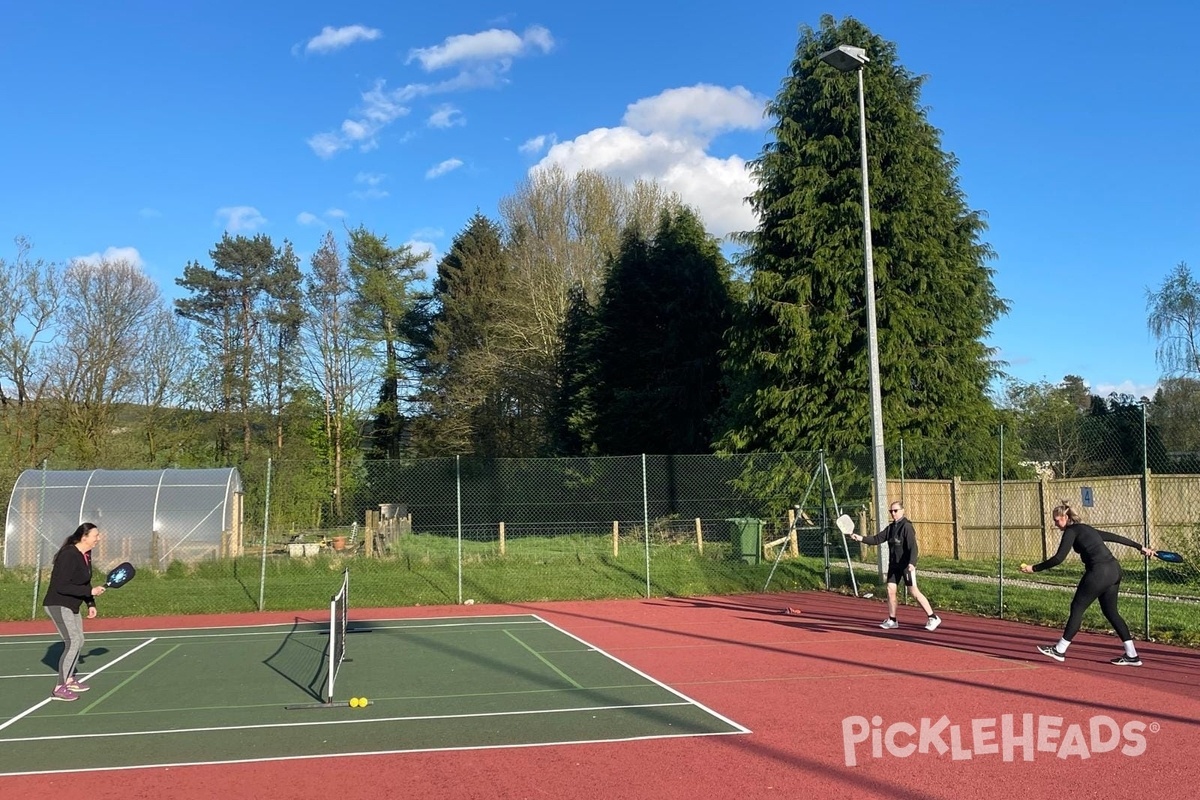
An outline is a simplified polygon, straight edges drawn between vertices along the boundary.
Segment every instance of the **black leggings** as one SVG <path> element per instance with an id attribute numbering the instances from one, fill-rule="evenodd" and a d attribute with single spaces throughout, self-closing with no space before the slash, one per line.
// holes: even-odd
<path id="1" fill-rule="evenodd" d="M 1128 626 L 1118 611 L 1119 586 L 1122 579 L 1122 573 L 1119 563 L 1114 561 L 1086 570 L 1077 588 L 1071 603 L 1069 617 L 1062 637 L 1069 643 L 1079 631 L 1085 611 L 1098 599 L 1102 612 L 1122 641 L 1128 641 L 1132 639 Z"/>

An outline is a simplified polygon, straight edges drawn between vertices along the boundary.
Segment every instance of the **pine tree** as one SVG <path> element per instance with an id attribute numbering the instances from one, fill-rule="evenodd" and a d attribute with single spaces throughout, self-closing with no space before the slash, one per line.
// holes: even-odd
<path id="1" fill-rule="evenodd" d="M 841 73 L 821 61 L 819 55 L 844 43 L 865 48 L 869 61 L 864 74 L 883 423 L 889 449 L 904 439 L 906 456 L 932 474 L 976 474 L 993 459 L 995 411 L 986 393 L 996 368 L 984 340 L 1006 306 L 995 294 L 981 215 L 969 209 L 955 175 L 956 159 L 940 149 L 939 132 L 930 125 L 918 100 L 922 80 L 899 65 L 895 47 L 852 18 L 839 23 L 826 15 L 818 32 L 804 28 L 787 79 L 770 107 L 774 139 L 751 165 L 759 186 L 750 198 L 759 226 L 744 236 L 744 265 L 750 273 L 748 300 L 735 326 L 727 356 L 731 394 L 726 429 L 718 444 L 724 450 L 825 451 L 866 464 L 870 441 L 869 364 L 863 262 L 860 151 L 856 75 Z"/>
<path id="2" fill-rule="evenodd" d="M 405 367 L 412 364 L 408 357 L 411 343 L 410 324 L 416 298 L 411 286 L 424 276 L 418 267 L 429 255 L 414 253 L 409 245 L 389 246 L 386 238 L 360 227 L 349 232 L 348 270 L 354 287 L 355 298 L 353 308 L 358 336 L 376 349 L 382 361 L 382 376 L 370 439 L 372 455 L 377 458 L 396 458 L 403 452 L 407 435 L 406 419 L 403 406 L 408 399 L 406 388 L 411 377 Z"/>

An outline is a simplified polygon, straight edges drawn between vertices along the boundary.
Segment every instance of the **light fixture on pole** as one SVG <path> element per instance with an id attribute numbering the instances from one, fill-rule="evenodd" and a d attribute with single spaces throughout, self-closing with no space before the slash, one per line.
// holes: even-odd
<path id="1" fill-rule="evenodd" d="M 883 433 L 878 345 L 876 322 L 875 294 L 870 211 L 864 83 L 863 69 L 868 61 L 865 49 L 848 45 L 841 45 L 820 55 L 820 60 L 840 71 L 857 73 L 862 184 L 863 228 L 866 310 L 867 315 L 873 469 L 875 500 L 876 531 L 881 530 L 889 524 L 884 441 Z M 887 543 L 882 543 L 878 551 L 880 571 L 882 575 L 887 561 Z"/>

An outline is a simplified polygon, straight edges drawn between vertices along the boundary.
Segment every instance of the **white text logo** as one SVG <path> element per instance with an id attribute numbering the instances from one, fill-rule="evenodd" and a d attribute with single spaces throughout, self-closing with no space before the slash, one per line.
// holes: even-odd
<path id="1" fill-rule="evenodd" d="M 1095 715 L 1085 721 L 1066 724 L 1063 717 L 1027 713 L 1019 715 L 1006 714 L 999 717 L 974 719 L 966 725 L 954 724 L 944 715 L 938 719 L 922 718 L 914 724 L 902 721 L 885 725 L 881 717 L 850 716 L 842 720 L 842 735 L 846 766 L 856 766 L 869 748 L 870 758 L 880 759 L 887 755 L 898 758 L 934 753 L 940 756 L 949 753 L 952 761 L 969 760 L 977 756 L 999 756 L 1006 762 L 1018 760 L 1033 761 L 1036 753 L 1049 753 L 1060 759 L 1077 758 L 1085 760 L 1096 754 L 1116 752 L 1128 757 L 1138 756 L 1145 752 L 1147 743 L 1145 734 L 1158 732 L 1160 725 L 1134 720 L 1121 724 L 1107 715 Z"/>

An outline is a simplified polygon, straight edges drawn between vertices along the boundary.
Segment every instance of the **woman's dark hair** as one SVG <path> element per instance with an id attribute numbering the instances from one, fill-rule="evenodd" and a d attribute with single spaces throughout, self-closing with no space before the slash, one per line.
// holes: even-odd
<path id="1" fill-rule="evenodd" d="M 70 546 L 76 545 L 92 530 L 96 529 L 98 526 L 89 522 L 81 523 L 73 533 L 68 536 L 60 548 L 60 552 Z"/>

